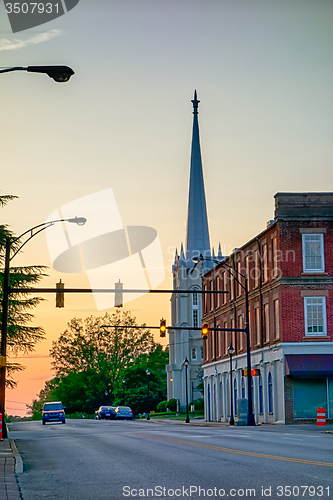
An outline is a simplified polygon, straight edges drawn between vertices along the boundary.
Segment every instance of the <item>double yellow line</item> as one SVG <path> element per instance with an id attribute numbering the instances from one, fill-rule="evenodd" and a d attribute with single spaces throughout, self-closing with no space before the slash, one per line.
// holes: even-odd
<path id="1" fill-rule="evenodd" d="M 210 445 L 181 440 L 165 437 L 147 434 L 139 433 L 132 433 L 140 436 L 149 438 L 162 440 L 170 442 L 203 448 L 210 449 L 223 452 L 254 457 L 291 462 L 312 465 L 316 465 L 329 467 L 333 467 L 333 463 L 321 462 L 309 460 L 294 458 L 264 454 L 244 451 L 238 450 L 222 447 Z"/>

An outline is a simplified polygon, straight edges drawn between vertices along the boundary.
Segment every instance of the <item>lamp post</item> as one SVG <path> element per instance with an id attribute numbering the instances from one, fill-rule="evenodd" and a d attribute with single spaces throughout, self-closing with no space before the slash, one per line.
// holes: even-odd
<path id="1" fill-rule="evenodd" d="M 184 361 L 185 371 L 185 383 L 186 399 L 185 397 L 186 403 L 186 423 L 190 423 L 189 417 L 188 406 L 188 377 L 187 373 L 189 362 L 187 358 L 187 356 Z"/>
<path id="2" fill-rule="evenodd" d="M 2 69 L 1 68 L 0 73 L 4 73 L 16 71 L 24 71 L 38 73 L 42 73 L 46 74 L 55 81 L 59 83 L 67 82 L 70 78 L 75 73 L 70 67 L 66 66 L 29 66 L 25 67 L 13 67 Z"/>
<path id="3" fill-rule="evenodd" d="M 245 293 L 245 307 L 246 309 L 245 314 L 246 322 L 245 326 L 246 334 L 247 356 L 247 367 L 248 399 L 248 407 L 247 426 L 255 426 L 255 420 L 253 412 L 252 392 L 251 375 L 251 363 L 250 342 L 249 319 L 249 301 L 248 280 L 247 273 L 243 274 L 238 271 L 224 261 L 220 261 L 214 258 L 204 257 L 201 255 L 198 257 L 193 257 L 192 259 L 195 263 L 202 261 L 209 261 L 213 262 L 219 266 L 223 267 L 229 274 L 233 276 L 237 283 L 241 286 Z M 242 283 L 241 278 L 245 279 L 244 280 L 244 284 Z M 239 280 L 235 274 L 236 273 L 240 279 Z"/>
<path id="4" fill-rule="evenodd" d="M 230 418 L 229 425 L 234 425 L 234 421 L 233 402 L 233 395 L 232 376 L 232 357 L 235 352 L 235 350 L 232 345 L 230 345 L 227 350 L 229 355 L 230 361 L 230 402 L 231 414 Z"/>
<path id="5" fill-rule="evenodd" d="M 52 226 L 58 222 L 64 222 L 75 223 L 79 225 L 84 225 L 87 219 L 80 217 L 81 218 L 75 217 L 76 218 L 60 219 L 43 223 L 36 226 L 26 231 L 16 238 L 7 237 L 5 247 L 5 260 L 3 286 L 2 314 L 1 337 L 0 375 L 0 412 L 4 417 L 5 409 L 5 392 L 7 356 L 7 333 L 8 311 L 8 302 L 10 290 L 9 282 L 10 270 L 10 262 L 21 250 L 25 244 L 42 231 Z M 18 247 L 11 256 L 11 244 L 17 242 L 26 235 L 28 235 L 26 240 Z M 3 438 L 7 437 L 7 430 L 5 424 L 3 427 Z"/>
<path id="6" fill-rule="evenodd" d="M 149 381 L 150 373 L 151 373 L 149 369 L 147 368 L 146 372 L 147 376 L 147 387 L 148 403 L 148 407 L 147 420 L 150 420 L 150 409 L 149 392 Z"/>

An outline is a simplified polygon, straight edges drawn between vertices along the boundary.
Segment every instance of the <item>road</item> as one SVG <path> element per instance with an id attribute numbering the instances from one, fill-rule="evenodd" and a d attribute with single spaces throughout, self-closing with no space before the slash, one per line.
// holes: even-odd
<path id="1" fill-rule="evenodd" d="M 40 422 L 21 422 L 10 424 L 10 437 L 14 438 L 24 464 L 24 473 L 18 477 L 23 500 L 55 499 L 60 500 L 114 500 L 130 498 L 158 498 L 167 499 L 188 498 L 234 498 L 311 499 L 333 499 L 333 436 L 314 426 L 209 427 L 203 427 L 141 421 L 121 421 L 67 420 L 66 425 L 56 423 L 42 426 Z"/>

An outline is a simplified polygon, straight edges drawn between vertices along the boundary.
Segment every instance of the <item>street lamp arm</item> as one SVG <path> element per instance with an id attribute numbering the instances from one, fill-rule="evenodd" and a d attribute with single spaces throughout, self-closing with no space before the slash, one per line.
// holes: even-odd
<path id="1" fill-rule="evenodd" d="M 31 239 L 42 231 L 52 226 L 58 222 L 66 222 L 75 223 L 79 225 L 85 225 L 86 219 L 82 217 L 78 218 L 79 217 L 73 217 L 75 218 L 61 219 L 55 220 L 42 223 L 31 228 L 22 233 L 21 235 L 11 240 L 11 242 L 15 242 L 20 240 L 24 236 L 30 233 L 30 235 L 20 246 L 13 254 L 9 259 L 10 262 L 21 250 Z"/>
<path id="2" fill-rule="evenodd" d="M 0 69 L 0 73 L 5 73 L 15 71 L 27 71 L 28 68 L 26 67 L 12 67 L 10 68 Z"/>

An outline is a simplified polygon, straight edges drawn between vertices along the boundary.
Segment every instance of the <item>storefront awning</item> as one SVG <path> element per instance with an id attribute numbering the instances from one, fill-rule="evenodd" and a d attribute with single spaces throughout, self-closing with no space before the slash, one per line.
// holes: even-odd
<path id="1" fill-rule="evenodd" d="M 297 376 L 333 376 L 333 354 L 311 354 L 307 355 L 285 355 L 286 375 Z"/>

